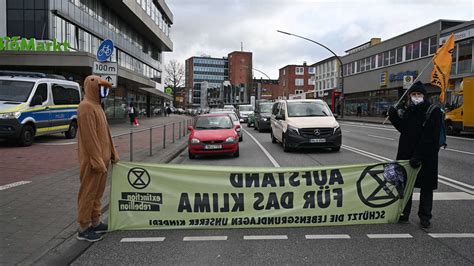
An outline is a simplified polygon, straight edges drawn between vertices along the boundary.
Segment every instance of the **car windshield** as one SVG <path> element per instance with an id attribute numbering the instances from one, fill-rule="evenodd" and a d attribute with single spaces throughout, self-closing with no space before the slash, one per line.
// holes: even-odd
<path id="1" fill-rule="evenodd" d="M 206 117 L 201 117 L 197 119 L 196 124 L 196 129 L 228 129 L 233 128 L 233 124 L 231 120 L 228 116 L 210 116 Z"/>
<path id="2" fill-rule="evenodd" d="M 33 87 L 35 83 L 31 82 L 22 81 L 4 80 L 0 80 L 0 101 L 24 102 L 27 101 Z"/>
<path id="3" fill-rule="evenodd" d="M 239 106 L 239 111 L 253 111 L 253 106 L 251 105 L 241 105 L 243 106 Z"/>
<path id="4" fill-rule="evenodd" d="M 231 118 L 233 121 L 238 121 L 238 118 L 235 113 L 228 113 L 228 114 Z"/>
<path id="5" fill-rule="evenodd" d="M 330 116 L 331 114 L 330 110 L 327 107 L 324 103 L 314 102 L 288 102 L 288 116 L 291 117 L 297 117 L 320 116 Z"/>
<path id="6" fill-rule="evenodd" d="M 260 109 L 260 113 L 271 113 L 272 108 L 273 104 L 274 103 L 264 103 L 259 105 Z"/>

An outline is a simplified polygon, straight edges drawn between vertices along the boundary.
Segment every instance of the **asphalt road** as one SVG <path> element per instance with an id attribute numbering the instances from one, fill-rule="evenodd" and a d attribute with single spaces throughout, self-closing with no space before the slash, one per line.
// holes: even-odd
<path id="1" fill-rule="evenodd" d="M 233 264 L 359 264 L 397 264 L 472 265 L 474 261 L 474 176 L 472 164 L 474 160 L 474 138 L 448 137 L 448 149 L 440 151 L 439 162 L 440 185 L 436 192 L 433 211 L 432 228 L 424 230 L 418 227 L 417 202 L 414 202 L 409 224 L 365 225 L 322 227 L 264 229 L 129 231 L 108 233 L 104 240 L 96 243 L 75 260 L 74 265 L 93 264 Z M 390 126 L 343 122 L 343 147 L 340 152 L 334 152 L 321 150 L 284 153 L 280 144 L 271 144 L 270 133 L 260 133 L 244 126 L 244 140 L 240 145 L 240 158 L 220 157 L 204 158 L 193 160 L 187 159 L 187 150 L 174 160 L 174 164 L 185 164 L 235 166 L 310 166 L 373 163 L 395 158 L 399 133 Z M 150 242 L 122 242 L 124 238 L 136 238 L 136 241 L 142 241 L 146 237 L 156 237 Z M 327 239 L 321 239 L 322 235 Z"/>

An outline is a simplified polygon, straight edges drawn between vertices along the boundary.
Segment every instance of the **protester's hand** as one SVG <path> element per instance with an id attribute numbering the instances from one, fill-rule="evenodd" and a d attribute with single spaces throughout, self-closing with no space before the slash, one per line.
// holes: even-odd
<path id="1" fill-rule="evenodd" d="M 394 106 L 390 106 L 388 110 L 388 113 L 390 117 L 398 116 L 398 112 L 396 108 Z"/>
<path id="2" fill-rule="evenodd" d="M 409 161 L 410 166 L 414 168 L 417 168 L 421 166 L 421 161 L 415 158 L 411 158 Z"/>

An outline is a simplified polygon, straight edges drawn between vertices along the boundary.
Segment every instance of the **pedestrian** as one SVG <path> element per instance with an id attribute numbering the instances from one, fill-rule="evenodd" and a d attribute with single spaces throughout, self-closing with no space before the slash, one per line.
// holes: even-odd
<path id="1" fill-rule="evenodd" d="M 361 117 L 362 112 L 362 108 L 360 104 L 357 108 L 357 116 L 360 117 Z"/>
<path id="2" fill-rule="evenodd" d="M 128 113 L 130 120 L 130 124 L 132 127 L 135 123 L 136 113 L 136 109 L 133 104 L 134 103 L 130 103 L 130 105 L 128 109 Z"/>
<path id="3" fill-rule="evenodd" d="M 438 183 L 438 163 L 439 141 L 442 114 L 440 108 L 436 107 L 427 118 L 427 112 L 431 104 L 426 97 L 426 90 L 423 84 L 418 81 L 411 86 L 408 92 L 409 98 L 406 110 L 401 109 L 399 110 L 392 106 L 388 110 L 390 121 L 400 133 L 397 156 L 396 160 L 409 160 L 410 165 L 415 168 L 421 167 L 415 183 L 415 187 L 420 188 L 420 198 L 418 214 L 421 227 L 428 229 L 431 225 L 433 198 L 433 190 L 437 189 Z M 412 194 L 399 220 L 402 223 L 408 222 L 412 203 Z"/>
<path id="4" fill-rule="evenodd" d="M 166 110 L 167 115 L 170 116 L 171 112 L 172 112 L 170 107 L 168 106 Z"/>
<path id="5" fill-rule="evenodd" d="M 119 161 L 119 156 L 115 148 L 104 111 L 101 107 L 101 97 L 107 97 L 100 94 L 101 86 L 111 88 L 113 85 L 97 76 L 92 75 L 87 77 L 84 82 L 85 98 L 78 106 L 78 154 L 80 166 L 80 187 L 78 197 L 78 219 L 79 227 L 77 239 L 93 242 L 102 239 L 102 234 L 108 230 L 107 224 L 101 222 L 102 207 L 101 202 L 106 185 L 107 173 L 110 162 L 115 163 Z"/>

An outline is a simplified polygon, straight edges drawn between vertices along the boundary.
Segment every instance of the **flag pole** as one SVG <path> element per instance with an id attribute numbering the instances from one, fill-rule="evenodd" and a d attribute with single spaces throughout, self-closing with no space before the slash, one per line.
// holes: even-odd
<path id="1" fill-rule="evenodd" d="M 413 82 L 414 83 L 419 79 L 430 63 L 432 63 L 437 54 L 436 52 L 435 54 L 431 59 L 424 67 L 421 71 L 417 76 Z M 396 109 L 396 107 L 402 100 L 405 96 L 409 90 L 409 89 L 410 88 L 406 89 L 402 96 L 400 98 L 395 105 L 393 105 Z M 385 124 L 389 117 L 387 112 L 387 116 L 383 122 L 383 124 Z"/>

